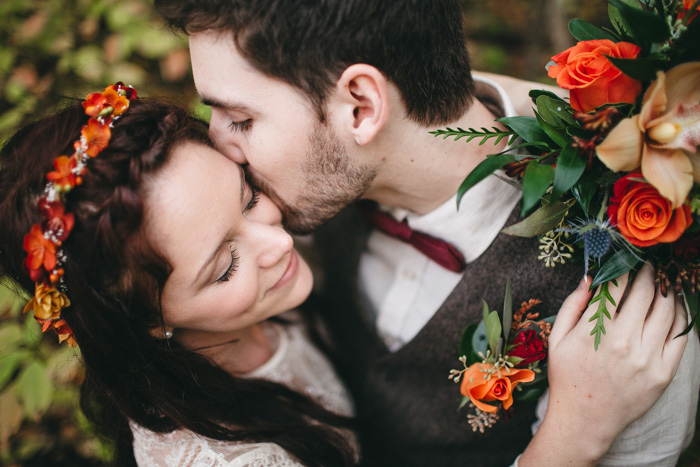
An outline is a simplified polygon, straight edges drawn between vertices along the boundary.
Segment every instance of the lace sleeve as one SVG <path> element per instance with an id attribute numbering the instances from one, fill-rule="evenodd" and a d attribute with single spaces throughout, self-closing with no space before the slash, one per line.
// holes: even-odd
<path id="1" fill-rule="evenodd" d="M 193 433 L 182 430 L 164 434 L 157 434 L 144 429 L 132 423 L 131 428 L 134 435 L 133 448 L 136 461 L 140 467 L 304 467 L 277 444 L 270 443 L 261 443 L 251 444 L 223 442 L 199 436 Z"/>

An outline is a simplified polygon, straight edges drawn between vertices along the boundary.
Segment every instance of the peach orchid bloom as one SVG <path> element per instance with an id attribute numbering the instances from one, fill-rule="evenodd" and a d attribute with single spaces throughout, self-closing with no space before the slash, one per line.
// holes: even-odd
<path id="1" fill-rule="evenodd" d="M 597 156 L 610 170 L 630 172 L 641 166 L 643 177 L 672 203 L 674 210 L 684 203 L 693 185 L 693 181 L 700 182 L 700 158 L 698 154 L 700 143 L 700 62 L 690 62 L 675 67 L 666 73 L 658 72 L 657 79 L 645 93 L 641 113 L 621 121 L 597 148 Z"/>

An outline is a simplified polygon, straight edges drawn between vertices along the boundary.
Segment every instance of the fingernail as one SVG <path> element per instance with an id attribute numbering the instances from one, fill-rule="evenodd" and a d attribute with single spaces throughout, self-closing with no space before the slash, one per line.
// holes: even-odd
<path id="1" fill-rule="evenodd" d="M 579 283 L 577 287 L 577 290 L 583 290 L 588 288 L 589 278 L 586 274 Z"/>

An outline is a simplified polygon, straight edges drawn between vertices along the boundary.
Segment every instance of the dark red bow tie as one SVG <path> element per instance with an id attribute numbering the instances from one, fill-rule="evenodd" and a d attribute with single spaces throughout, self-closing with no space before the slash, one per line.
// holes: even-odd
<path id="1" fill-rule="evenodd" d="M 383 212 L 373 205 L 368 203 L 362 203 L 362 212 L 369 223 L 379 230 L 402 241 L 410 244 L 419 251 L 441 266 L 453 272 L 460 273 L 464 271 L 466 262 L 463 256 L 456 247 L 447 242 L 424 233 L 412 230 L 408 225 L 406 219 L 401 223 L 388 214 Z"/>

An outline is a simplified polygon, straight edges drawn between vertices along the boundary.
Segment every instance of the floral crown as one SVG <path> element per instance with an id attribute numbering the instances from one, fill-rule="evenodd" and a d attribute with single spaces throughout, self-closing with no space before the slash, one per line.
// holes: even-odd
<path id="1" fill-rule="evenodd" d="M 65 202 L 66 196 L 74 187 L 80 185 L 89 159 L 98 155 L 109 143 L 113 124 L 128 108 L 131 101 L 137 98 L 136 89 L 119 82 L 105 88 L 104 91 L 89 94 L 82 104 L 89 119 L 81 130 L 80 138 L 73 143 L 74 153 L 69 156 L 61 155 L 53 161 L 54 169 L 46 175 L 47 183 L 38 202 L 38 207 L 43 219 L 41 223 L 35 224 L 24 238 L 24 248 L 28 254 L 24 264 L 31 279 L 35 281 L 35 295 L 24 308 L 24 312 L 33 309 L 35 319 L 41 323 L 43 332 L 53 327 L 59 337 L 59 342 L 65 341 L 71 346 L 77 345 L 70 328 L 61 315 L 62 310 L 71 304 L 66 295 L 67 289 L 63 280 L 65 256 L 61 246 L 68 237 L 74 224 L 74 214 L 66 211 Z"/>

